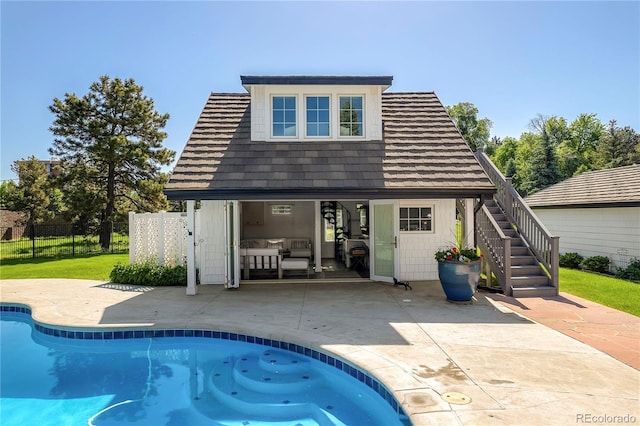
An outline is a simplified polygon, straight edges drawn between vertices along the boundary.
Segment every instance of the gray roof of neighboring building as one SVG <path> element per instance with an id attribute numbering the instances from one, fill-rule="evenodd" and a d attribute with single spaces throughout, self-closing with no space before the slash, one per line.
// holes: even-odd
<path id="1" fill-rule="evenodd" d="M 242 85 L 324 85 L 378 85 L 389 86 L 392 84 L 393 76 L 241 76 L 241 81 Z"/>
<path id="2" fill-rule="evenodd" d="M 431 92 L 416 93 L 391 93 L 382 95 L 383 140 L 371 141 L 356 140 L 271 142 L 251 140 L 250 94 L 212 93 L 205 106 L 165 188 L 165 192 L 170 199 L 316 199 L 435 198 L 473 197 L 496 192 L 494 187 L 456 128 L 436 95 Z"/>
<path id="3" fill-rule="evenodd" d="M 586 172 L 544 189 L 525 198 L 525 202 L 531 207 L 546 208 L 573 206 L 590 207 L 635 206 L 640 205 L 640 165 L 632 165 L 616 168 Z"/>

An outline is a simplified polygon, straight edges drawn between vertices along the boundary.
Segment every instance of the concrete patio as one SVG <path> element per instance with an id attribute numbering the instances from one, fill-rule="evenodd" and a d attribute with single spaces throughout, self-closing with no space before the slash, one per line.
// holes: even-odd
<path id="1" fill-rule="evenodd" d="M 185 296 L 185 288 L 156 288 L 121 285 L 107 282 L 59 279 L 0 280 L 0 301 L 29 304 L 35 320 L 53 325 L 99 328 L 130 327 L 217 329 L 292 342 L 332 353 L 369 371 L 393 391 L 414 425 L 440 424 L 463 425 L 550 425 L 615 423 L 617 418 L 625 416 L 634 424 L 640 421 L 640 371 L 590 346 L 515 312 L 505 304 L 479 292 L 475 304 L 461 305 L 447 303 L 437 281 L 411 283 L 414 291 L 405 291 L 388 284 L 372 282 L 274 282 L 242 285 L 237 290 L 227 290 L 220 286 L 199 286 L 197 296 Z M 444 395 L 452 391 L 468 398 L 445 400 Z"/>

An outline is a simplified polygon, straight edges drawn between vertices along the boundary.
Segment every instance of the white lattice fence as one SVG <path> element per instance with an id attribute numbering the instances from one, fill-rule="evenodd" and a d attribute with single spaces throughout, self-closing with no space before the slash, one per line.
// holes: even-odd
<path id="1" fill-rule="evenodd" d="M 156 261 L 160 264 L 175 265 L 186 265 L 187 241 L 187 221 L 186 214 L 180 213 L 166 213 L 168 212 L 138 214 L 129 212 L 130 263 L 139 263 L 149 261 Z"/>

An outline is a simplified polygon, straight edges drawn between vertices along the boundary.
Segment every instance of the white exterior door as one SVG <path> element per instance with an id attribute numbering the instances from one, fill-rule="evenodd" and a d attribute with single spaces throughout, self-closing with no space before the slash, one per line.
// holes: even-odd
<path id="1" fill-rule="evenodd" d="M 398 267 L 398 249 L 397 244 L 398 240 L 397 201 L 393 200 L 371 200 L 369 204 L 371 217 L 370 236 L 370 275 L 371 279 L 379 281 L 392 282 Z"/>
<path id="2" fill-rule="evenodd" d="M 225 288 L 235 288 L 239 287 L 240 279 L 239 250 L 239 214 L 238 201 L 226 201 L 225 204 Z"/>

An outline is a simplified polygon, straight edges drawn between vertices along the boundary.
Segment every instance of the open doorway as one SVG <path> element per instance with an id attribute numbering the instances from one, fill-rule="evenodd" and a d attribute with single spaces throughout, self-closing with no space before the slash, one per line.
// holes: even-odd
<path id="1" fill-rule="evenodd" d="M 245 201 L 240 203 L 240 253 L 244 279 L 285 279 L 290 277 L 327 278 L 369 278 L 368 220 L 368 201 L 320 201 L 320 211 L 316 211 L 317 201 Z"/>

